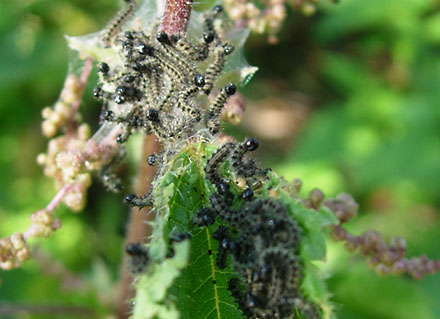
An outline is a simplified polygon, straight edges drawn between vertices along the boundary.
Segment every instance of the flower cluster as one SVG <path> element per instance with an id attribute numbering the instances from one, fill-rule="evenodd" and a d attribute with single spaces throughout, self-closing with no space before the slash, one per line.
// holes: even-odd
<path id="1" fill-rule="evenodd" d="M 368 266 L 380 275 L 386 275 L 391 274 L 398 275 L 406 273 L 410 274 L 413 278 L 420 279 L 429 274 L 433 274 L 440 271 L 440 260 L 429 260 L 424 254 L 418 257 L 406 258 L 406 243 L 404 239 L 399 237 L 392 238 L 389 245 L 387 244 L 380 233 L 373 230 L 369 230 L 358 236 L 352 235 L 341 226 L 357 215 L 358 205 L 349 194 L 344 193 L 339 195 L 335 199 L 325 200 L 324 205 L 331 209 L 339 219 L 340 224 L 333 226 L 331 236 L 336 241 L 341 241 L 345 242 L 345 247 L 348 251 L 357 253 L 366 258 Z M 323 195 L 320 201 L 322 204 Z"/>
<path id="2" fill-rule="evenodd" d="M 236 23 L 250 27 L 254 32 L 261 33 L 267 33 L 269 36 L 269 42 L 273 44 L 279 42 L 276 35 L 280 30 L 287 15 L 286 5 L 290 5 L 295 9 L 299 9 L 306 15 L 312 15 L 316 10 L 316 4 L 320 0 L 293 0 L 289 1 L 283 0 L 262 0 L 262 6 L 258 5 L 252 1 L 246 0 L 225 0 L 224 2 L 227 13 Z"/>
<path id="3" fill-rule="evenodd" d="M 23 234 L 16 233 L 8 238 L 4 238 L 0 239 L 0 268 L 7 270 L 17 267 L 24 261 L 28 259 L 30 255 L 30 251 L 25 239 L 24 240 Z"/>

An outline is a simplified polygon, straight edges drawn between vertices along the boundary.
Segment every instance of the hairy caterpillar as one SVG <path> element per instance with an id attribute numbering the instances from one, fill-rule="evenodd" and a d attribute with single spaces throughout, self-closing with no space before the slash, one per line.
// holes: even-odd
<path id="1" fill-rule="evenodd" d="M 119 31 L 122 26 L 134 13 L 136 8 L 136 4 L 134 0 L 124 0 L 126 3 L 125 7 L 117 13 L 117 14 L 109 23 L 103 31 L 102 41 L 106 47 L 110 47 L 115 36 Z"/>

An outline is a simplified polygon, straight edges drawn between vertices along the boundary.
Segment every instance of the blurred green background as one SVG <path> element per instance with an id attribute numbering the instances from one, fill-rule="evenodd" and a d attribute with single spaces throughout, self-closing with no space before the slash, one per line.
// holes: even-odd
<path id="1" fill-rule="evenodd" d="M 351 193 L 361 205 L 359 216 L 346 227 L 358 234 L 370 228 L 379 229 L 386 237 L 401 236 L 407 238 L 409 255 L 427 254 L 431 258 L 440 258 L 440 76 L 440 0 L 342 0 L 338 5 L 321 0 L 316 14 L 308 18 L 290 10 L 276 46 L 268 45 L 266 35 L 252 35 L 246 47 L 247 60 L 261 69 L 248 86 L 241 90 L 247 101 L 247 111 L 240 127 L 227 126 L 227 130 L 237 137 L 253 135 L 263 140 L 258 156 L 263 166 L 270 166 L 288 179 L 301 177 L 305 196 L 313 187 L 320 187 L 326 195 L 333 196 L 343 191 Z M 45 206 L 55 193 L 52 181 L 45 177 L 35 160 L 37 154 L 45 150 L 46 140 L 40 135 L 41 109 L 57 100 L 66 74 L 68 55 L 63 34 L 79 35 L 99 30 L 119 7 L 117 0 L 75 1 L 24 0 L 20 1 L 0 1 L 0 237 L 28 228 L 30 213 Z M 87 207 L 81 214 L 73 214 L 63 207 L 56 211 L 64 226 L 48 240 L 36 240 L 41 256 L 40 260 L 27 262 L 21 269 L 0 273 L 0 318 L 29 318 L 24 315 L 5 316 L 5 310 L 31 308 L 39 313 L 59 311 L 64 319 L 76 313 L 100 319 L 112 311 L 112 288 L 118 277 L 127 210 L 121 203 L 122 196 L 106 192 L 98 181 L 91 188 Z M 345 253 L 341 245 L 329 242 L 328 261 L 320 266 L 327 278 L 338 319 L 423 319 L 440 318 L 440 274 L 416 281 L 406 277 L 380 278 L 367 268 L 362 259 Z M 91 99 L 94 78 L 87 89 L 82 113 L 95 129 L 101 106 Z M 53 269 L 61 265 L 61 276 Z"/>

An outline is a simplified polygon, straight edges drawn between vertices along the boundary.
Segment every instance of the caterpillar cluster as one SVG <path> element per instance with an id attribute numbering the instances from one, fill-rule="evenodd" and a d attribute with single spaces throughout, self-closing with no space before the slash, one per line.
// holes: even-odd
<path id="1" fill-rule="evenodd" d="M 222 42 L 215 29 L 213 22 L 223 10 L 221 6 L 217 6 L 205 17 L 204 32 L 200 43 L 193 44 L 182 35 L 169 35 L 156 25 L 148 35 L 142 31 L 118 31 L 132 10 L 133 1 L 128 1 L 126 9 L 122 11 L 104 33 L 102 40 L 106 46 L 111 44 L 120 55 L 121 65 L 114 65 L 104 62 L 99 63 L 100 81 L 94 91 L 94 96 L 102 100 L 107 107 L 103 117 L 105 121 L 116 122 L 124 127 L 124 132 L 117 137 L 118 143 L 124 143 L 134 129 L 142 129 L 146 134 L 155 133 L 161 142 L 171 141 L 188 137 L 206 127 L 211 134 L 219 133 L 219 115 L 228 98 L 236 92 L 236 86 L 229 82 L 209 103 L 201 97 L 210 94 L 214 87 L 216 80 L 225 67 L 226 57 L 234 51 L 234 46 Z"/>
<path id="2" fill-rule="evenodd" d="M 205 167 L 206 178 L 216 187 L 217 191 L 210 198 L 211 205 L 200 210 L 193 219 L 194 223 L 199 226 L 207 226 L 213 224 L 217 220 L 221 224 L 213 234 L 213 238 L 219 242 L 216 264 L 221 269 L 226 268 L 228 255 L 232 256 L 232 265 L 240 276 L 231 280 L 229 284 L 229 289 L 243 313 L 249 318 L 277 318 L 281 319 L 294 318 L 319 318 L 320 314 L 316 306 L 303 299 L 301 294 L 302 270 L 302 264 L 299 252 L 299 248 L 301 237 L 301 229 L 289 215 L 282 202 L 275 198 L 259 199 L 254 196 L 254 191 L 249 185 L 249 180 L 264 179 L 267 172 L 260 169 L 253 160 L 247 158 L 245 154 L 258 148 L 258 140 L 251 138 L 242 143 L 226 143 L 215 152 L 208 161 Z M 238 207 L 232 203 L 237 201 L 231 189 L 230 181 L 222 177 L 222 164 L 228 162 L 232 169 L 240 176 L 246 179 L 248 186 L 240 195 L 243 203 Z"/>
<path id="3" fill-rule="evenodd" d="M 220 131 L 220 112 L 231 95 L 235 95 L 236 87 L 233 83 L 229 83 L 219 90 L 214 87 L 225 66 L 226 59 L 234 50 L 234 46 L 222 41 L 215 25 L 219 28 L 221 24 L 214 23 L 216 19 L 220 19 L 223 11 L 222 6 L 216 6 L 204 16 L 204 31 L 198 43 L 193 43 L 183 34 L 166 34 L 157 23 L 150 31 L 131 30 L 123 31 L 124 24 L 131 18 L 136 8 L 136 3 L 132 0 L 126 0 L 126 5 L 109 24 L 101 35 L 102 47 L 111 47 L 119 57 L 98 64 L 99 81 L 93 92 L 95 98 L 103 101 L 104 109 L 101 117 L 104 121 L 118 123 L 122 132 L 116 138 L 117 143 L 124 143 L 134 131 L 139 130 L 147 134 L 154 133 L 162 145 L 163 150 L 162 154 L 149 156 L 147 160 L 150 165 L 158 165 L 165 156 L 171 157 L 179 142 L 185 142 L 197 133 L 210 138 Z M 137 207 L 152 206 L 150 195 L 140 196 L 130 194 L 124 198 L 124 203 Z M 109 184 L 111 189 L 120 189 L 120 185 L 109 182 L 115 179 L 104 171 L 104 183 Z"/>

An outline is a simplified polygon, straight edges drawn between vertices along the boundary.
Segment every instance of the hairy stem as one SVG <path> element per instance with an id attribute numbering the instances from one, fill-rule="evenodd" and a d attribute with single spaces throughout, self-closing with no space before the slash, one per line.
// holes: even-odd
<path id="1" fill-rule="evenodd" d="M 139 163 L 139 167 L 136 180 L 136 184 L 134 188 L 136 194 L 146 194 L 149 192 L 155 173 L 155 169 L 147 164 L 146 159 L 149 154 L 159 151 L 159 145 L 155 136 L 154 135 L 150 135 L 145 137 L 144 136 L 142 154 Z M 146 242 L 151 232 L 151 228 L 148 223 L 150 221 L 154 219 L 154 214 L 150 212 L 150 208 L 146 207 L 140 210 L 135 207 L 131 209 L 127 229 L 124 247 L 129 243 Z M 118 318 L 127 318 L 130 311 L 129 301 L 133 298 L 134 292 L 132 285 L 133 277 L 128 268 L 128 261 L 127 256 L 125 253 L 120 271 L 120 279 L 118 307 Z"/>
<path id="2" fill-rule="evenodd" d="M 190 16 L 193 0 L 167 0 L 165 10 L 162 21 L 162 29 L 169 34 L 177 34 L 182 33 L 186 31 L 187 26 Z"/>

